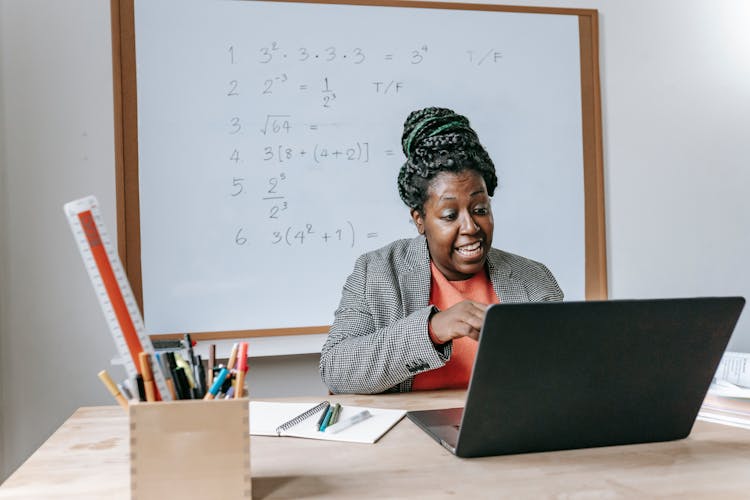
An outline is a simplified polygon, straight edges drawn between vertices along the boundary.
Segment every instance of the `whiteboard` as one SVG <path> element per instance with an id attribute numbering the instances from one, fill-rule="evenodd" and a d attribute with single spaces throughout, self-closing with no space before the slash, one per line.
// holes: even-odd
<path id="1" fill-rule="evenodd" d="M 148 333 L 290 329 L 331 324 L 344 282 L 359 254 L 418 234 L 396 190 L 396 175 L 405 158 L 399 145 L 403 122 L 410 111 L 426 106 L 449 107 L 467 116 L 496 165 L 499 183 L 493 202 L 496 225 L 493 246 L 546 263 L 557 278 L 568 299 L 585 299 L 584 185 L 579 17 L 538 13 L 245 1 L 137 0 L 134 12 L 136 61 L 141 275 L 145 322 Z"/>

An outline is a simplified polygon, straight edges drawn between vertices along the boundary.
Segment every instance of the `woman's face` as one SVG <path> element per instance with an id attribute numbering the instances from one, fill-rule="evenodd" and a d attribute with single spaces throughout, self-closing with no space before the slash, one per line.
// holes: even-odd
<path id="1" fill-rule="evenodd" d="M 458 173 L 442 172 L 432 179 L 428 189 L 428 198 L 423 207 L 424 215 L 415 209 L 410 212 L 420 233 L 425 235 L 432 260 L 449 281 L 464 280 L 483 270 L 486 258 L 492 243 L 494 224 L 490 200 L 483 177 L 472 169 Z"/>

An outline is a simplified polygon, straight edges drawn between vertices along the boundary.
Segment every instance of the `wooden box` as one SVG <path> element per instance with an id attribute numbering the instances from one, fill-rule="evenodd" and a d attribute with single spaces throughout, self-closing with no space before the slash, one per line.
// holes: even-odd
<path id="1" fill-rule="evenodd" d="M 219 498 L 224 499 L 251 498 L 249 419 L 248 399 L 203 401 L 202 400 L 130 404 L 130 432 L 131 498 L 139 500 L 173 498 Z"/>

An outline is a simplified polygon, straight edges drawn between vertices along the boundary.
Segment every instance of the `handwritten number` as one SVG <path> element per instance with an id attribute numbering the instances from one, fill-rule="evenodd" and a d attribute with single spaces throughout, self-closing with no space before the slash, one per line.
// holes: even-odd
<path id="1" fill-rule="evenodd" d="M 240 228 L 237 232 L 235 238 L 235 243 L 238 245 L 243 245 L 247 242 L 247 238 L 240 235 L 242 234 L 243 228 Z"/>
<path id="2" fill-rule="evenodd" d="M 233 117 L 231 120 L 231 125 L 232 129 L 229 133 L 233 135 L 238 133 L 241 129 L 240 118 L 238 117 Z"/>
<path id="3" fill-rule="evenodd" d="M 245 179 L 243 178 L 233 177 L 233 182 L 231 186 L 239 188 L 234 192 L 230 195 L 233 197 L 237 196 L 242 193 L 244 188 L 242 183 Z"/>
<path id="4" fill-rule="evenodd" d="M 231 80 L 229 83 L 230 88 L 227 94 L 227 96 L 238 96 L 239 94 L 237 91 L 238 85 L 238 81 L 236 80 Z"/>
<path id="5" fill-rule="evenodd" d="M 362 50 L 358 48 L 354 48 L 354 57 L 358 60 L 355 60 L 354 64 L 360 64 L 365 61 L 365 56 Z"/>

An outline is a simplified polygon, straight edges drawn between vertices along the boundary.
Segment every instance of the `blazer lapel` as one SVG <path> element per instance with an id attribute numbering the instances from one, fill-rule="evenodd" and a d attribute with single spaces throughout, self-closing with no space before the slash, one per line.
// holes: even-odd
<path id="1" fill-rule="evenodd" d="M 526 289 L 521 282 L 514 277 L 510 266 L 505 259 L 500 251 L 492 249 L 488 256 L 487 263 L 489 276 L 495 292 L 502 303 L 527 302 L 530 300 Z"/>
<path id="2" fill-rule="evenodd" d="M 410 241 L 405 260 L 405 264 L 398 277 L 404 311 L 405 315 L 427 306 L 429 302 L 431 282 L 430 263 L 429 254 L 425 237 L 421 235 Z"/>

